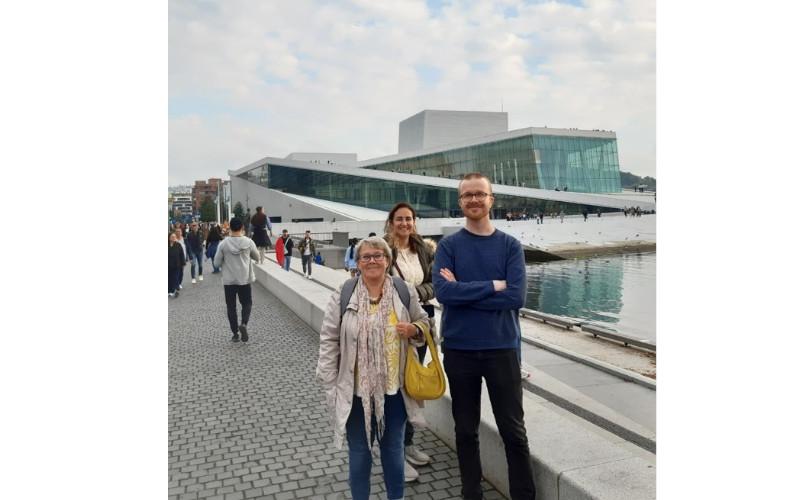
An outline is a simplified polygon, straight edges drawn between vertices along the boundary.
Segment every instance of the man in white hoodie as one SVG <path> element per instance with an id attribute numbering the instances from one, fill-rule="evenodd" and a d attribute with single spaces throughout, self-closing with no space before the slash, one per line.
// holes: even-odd
<path id="1" fill-rule="evenodd" d="M 224 287 L 228 318 L 233 336 L 231 340 L 235 342 L 239 342 L 239 333 L 241 333 L 241 340 L 246 343 L 249 339 L 247 325 L 252 307 L 252 295 L 250 283 L 255 282 L 255 276 L 253 268 L 253 261 L 260 262 L 260 255 L 254 242 L 244 235 L 244 226 L 241 219 L 234 217 L 230 222 L 230 237 L 226 238 L 219 244 L 214 260 L 214 266 L 222 269 L 222 278 Z M 236 304 L 237 294 L 242 307 L 241 324 L 238 320 Z"/>

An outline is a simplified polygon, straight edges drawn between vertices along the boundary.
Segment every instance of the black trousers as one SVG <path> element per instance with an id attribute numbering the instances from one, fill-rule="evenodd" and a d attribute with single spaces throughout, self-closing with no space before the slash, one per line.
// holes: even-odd
<path id="1" fill-rule="evenodd" d="M 306 274 L 311 275 L 312 269 L 311 270 L 314 257 L 313 255 L 301 255 L 302 261 L 302 266 L 304 274 Z"/>
<path id="2" fill-rule="evenodd" d="M 239 325 L 237 313 L 236 300 L 237 294 L 242 308 L 241 323 L 246 325 L 248 323 L 250 314 L 252 307 L 252 295 L 251 284 L 245 285 L 224 285 L 225 297 L 227 309 L 227 313 L 231 330 L 234 334 L 238 334 L 238 325 Z"/>
<path id="3" fill-rule="evenodd" d="M 458 458 L 462 484 L 462 497 L 468 500 L 482 499 L 480 483 L 482 472 L 479 449 L 479 434 L 482 380 L 485 378 L 494 416 L 504 445 L 508 468 L 510 493 L 512 500 L 535 500 L 535 488 L 530 459 L 530 455 L 524 420 L 520 366 L 516 349 L 469 351 L 444 348 L 444 367 L 450 386 Z"/>

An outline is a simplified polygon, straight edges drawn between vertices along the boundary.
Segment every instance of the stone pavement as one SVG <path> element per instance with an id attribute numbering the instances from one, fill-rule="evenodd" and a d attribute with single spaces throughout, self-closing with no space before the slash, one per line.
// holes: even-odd
<path id="1" fill-rule="evenodd" d="M 168 427 L 169 499 L 199 498 L 228 499 L 260 498 L 281 500 L 298 498 L 349 499 L 347 451 L 333 448 L 324 395 L 314 378 L 318 352 L 317 335 L 279 300 L 258 284 L 253 285 L 253 310 L 249 323 L 250 343 L 231 343 L 220 274 L 211 274 L 210 262 L 203 282 L 193 285 L 187 265 L 184 280 L 184 288 L 177 299 L 169 299 L 169 404 Z M 455 453 L 428 430 L 416 432 L 415 443 L 433 458 L 433 464 L 418 468 L 420 480 L 406 485 L 405 496 L 411 499 L 435 499 L 460 498 L 460 479 Z M 379 459 L 373 469 L 372 498 L 385 498 Z M 484 481 L 485 498 L 503 498 L 493 487 Z"/>

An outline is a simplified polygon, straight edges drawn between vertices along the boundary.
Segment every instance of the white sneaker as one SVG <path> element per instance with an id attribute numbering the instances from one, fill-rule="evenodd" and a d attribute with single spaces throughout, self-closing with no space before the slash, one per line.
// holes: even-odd
<path id="1" fill-rule="evenodd" d="M 413 445 L 405 446 L 405 459 L 410 463 L 414 465 L 420 466 L 429 464 L 432 458 L 420 450 L 417 446 Z"/>
<path id="2" fill-rule="evenodd" d="M 406 461 L 404 461 L 404 482 L 412 482 L 417 480 L 419 476 L 419 473 Z"/>
<path id="3" fill-rule="evenodd" d="M 527 370 L 521 370 L 521 376 L 522 380 L 525 380 L 530 378 L 531 377 L 531 373 L 526 371 Z"/>
<path id="4" fill-rule="evenodd" d="M 194 277 L 192 280 L 193 285 L 194 284 L 198 283 L 197 282 L 197 281 Z"/>
<path id="5" fill-rule="evenodd" d="M 198 281 L 203 281 L 203 275 L 199 275 L 198 279 L 200 280 Z"/>

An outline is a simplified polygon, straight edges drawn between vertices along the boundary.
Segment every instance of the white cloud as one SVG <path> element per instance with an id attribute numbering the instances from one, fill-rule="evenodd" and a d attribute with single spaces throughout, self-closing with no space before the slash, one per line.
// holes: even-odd
<path id="1" fill-rule="evenodd" d="M 286 2 L 216 2 L 171 1 L 169 25 L 170 155 L 170 184 L 217 176 L 227 177 L 227 172 L 265 156 L 283 156 L 293 151 L 357 152 L 361 160 L 397 152 L 397 122 L 425 108 L 446 109 L 500 110 L 501 99 L 512 128 L 542 125 L 610 129 L 618 132 L 621 168 L 645 175 L 655 175 L 655 4 L 647 1 L 586 1 L 584 8 L 555 2 L 533 3 L 509 0 L 497 3 L 452 1 L 431 17 L 424 2 L 383 2 L 361 0 L 342 3 L 302 1 Z M 437 79 L 428 83 L 417 74 L 417 67 L 433 68 Z M 503 17 L 506 7 L 515 7 L 516 17 Z"/>

